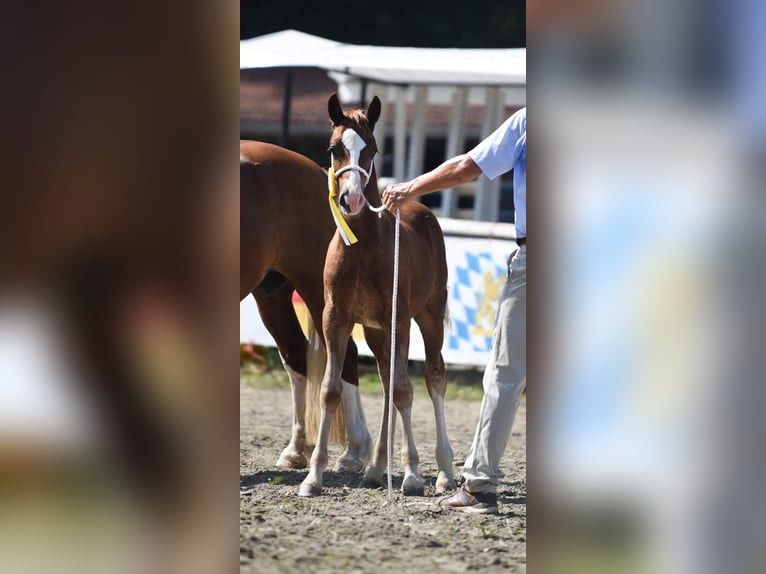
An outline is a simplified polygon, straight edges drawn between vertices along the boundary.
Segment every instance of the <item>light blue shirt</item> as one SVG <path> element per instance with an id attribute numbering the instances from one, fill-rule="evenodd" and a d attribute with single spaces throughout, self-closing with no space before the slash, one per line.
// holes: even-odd
<path id="1" fill-rule="evenodd" d="M 515 113 L 509 118 L 496 130 L 468 153 L 480 168 L 484 175 L 490 179 L 494 179 L 498 176 L 512 170 L 514 171 L 513 179 L 515 218 L 517 237 L 526 237 L 526 106 Z"/>

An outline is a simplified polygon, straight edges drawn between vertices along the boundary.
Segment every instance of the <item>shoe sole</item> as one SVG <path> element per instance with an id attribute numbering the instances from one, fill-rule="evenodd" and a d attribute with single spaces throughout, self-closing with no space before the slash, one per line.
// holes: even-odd
<path id="1" fill-rule="evenodd" d="M 485 507 L 467 506 L 462 507 L 451 507 L 460 511 L 473 514 L 498 514 L 499 512 L 498 507 Z"/>

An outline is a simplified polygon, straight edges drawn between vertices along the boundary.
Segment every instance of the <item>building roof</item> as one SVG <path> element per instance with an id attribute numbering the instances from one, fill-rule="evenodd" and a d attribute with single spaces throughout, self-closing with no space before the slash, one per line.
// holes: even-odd
<path id="1" fill-rule="evenodd" d="M 240 68 L 303 67 L 317 67 L 330 71 L 339 72 L 379 83 L 406 85 L 526 86 L 526 49 L 477 49 L 368 46 L 342 43 L 293 30 L 285 30 L 240 41 Z"/>
<path id="2" fill-rule="evenodd" d="M 267 68 L 263 69 L 246 69 L 240 71 L 240 122 L 245 131 L 254 129 L 261 133 L 278 133 L 282 121 L 284 88 L 287 68 Z M 298 132 L 324 134 L 328 133 L 327 101 L 329 96 L 338 89 L 338 84 L 330 78 L 325 70 L 317 68 L 296 68 L 289 71 L 292 75 L 292 99 L 290 111 L 291 130 Z M 426 112 L 426 125 L 430 134 L 445 133 L 449 122 L 450 106 L 446 104 L 430 104 Z M 478 135 L 484 114 L 484 106 L 472 105 L 467 108 L 465 125 L 468 131 Z M 393 102 L 385 99 L 381 119 L 388 126 L 393 126 L 394 118 Z M 408 126 L 413 114 L 413 104 L 408 104 Z M 368 99 L 377 94 L 374 85 L 368 92 Z M 358 103 L 344 102 L 345 106 L 358 105 Z M 509 106 L 507 116 L 515 108 Z"/>

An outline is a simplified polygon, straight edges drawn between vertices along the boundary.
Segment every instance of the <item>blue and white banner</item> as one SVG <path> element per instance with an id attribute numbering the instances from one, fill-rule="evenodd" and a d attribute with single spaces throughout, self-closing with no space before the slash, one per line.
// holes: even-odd
<path id="1" fill-rule="evenodd" d="M 448 290 L 449 323 L 446 331 L 442 353 L 446 363 L 451 364 L 484 366 L 487 360 L 497 309 L 498 299 L 506 279 L 508 255 L 516 249 L 515 241 L 509 239 L 460 237 L 445 235 L 445 241 L 449 273 Z M 248 296 L 240 305 L 240 340 L 268 346 L 275 346 L 273 339 L 261 322 L 254 299 Z M 413 321 L 411 329 L 409 359 L 421 361 L 425 359 L 423 340 L 417 326 Z M 364 342 L 360 328 L 352 333 L 362 355 L 372 356 L 371 351 Z M 300 317 L 306 313 L 299 301 L 296 308 Z"/>

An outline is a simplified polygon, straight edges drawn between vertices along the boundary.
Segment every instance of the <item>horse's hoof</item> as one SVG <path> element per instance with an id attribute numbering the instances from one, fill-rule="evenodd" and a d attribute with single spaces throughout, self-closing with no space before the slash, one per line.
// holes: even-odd
<path id="1" fill-rule="evenodd" d="M 308 459 L 303 454 L 295 452 L 291 450 L 285 449 L 281 454 L 276 464 L 277 467 L 283 469 L 302 469 L 308 467 Z"/>
<path id="2" fill-rule="evenodd" d="M 383 486 L 383 481 L 382 476 L 378 476 L 372 473 L 368 470 L 364 475 L 361 482 L 361 486 L 364 488 L 377 488 Z"/>
<path id="3" fill-rule="evenodd" d="M 408 496 L 424 496 L 424 486 L 421 480 L 420 480 L 414 475 L 408 475 L 404 480 L 401 488 L 403 495 Z"/>
<path id="4" fill-rule="evenodd" d="M 333 470 L 336 472 L 358 472 L 364 469 L 364 463 L 360 460 L 354 457 L 348 456 L 350 457 L 342 457 L 337 460 L 334 466 Z"/>
<path id="5" fill-rule="evenodd" d="M 372 439 L 368 432 L 363 442 L 363 446 L 359 450 L 358 457 L 364 464 L 370 460 L 373 446 Z"/>
<path id="6" fill-rule="evenodd" d="M 455 490 L 456 486 L 455 482 L 453 478 L 449 477 L 444 473 L 440 472 L 435 485 L 437 495 L 446 493 Z"/>
<path id="7" fill-rule="evenodd" d="M 320 496 L 322 491 L 322 487 L 314 483 L 307 483 L 304 481 L 301 485 L 299 489 L 299 496 L 304 497 L 315 497 Z"/>

